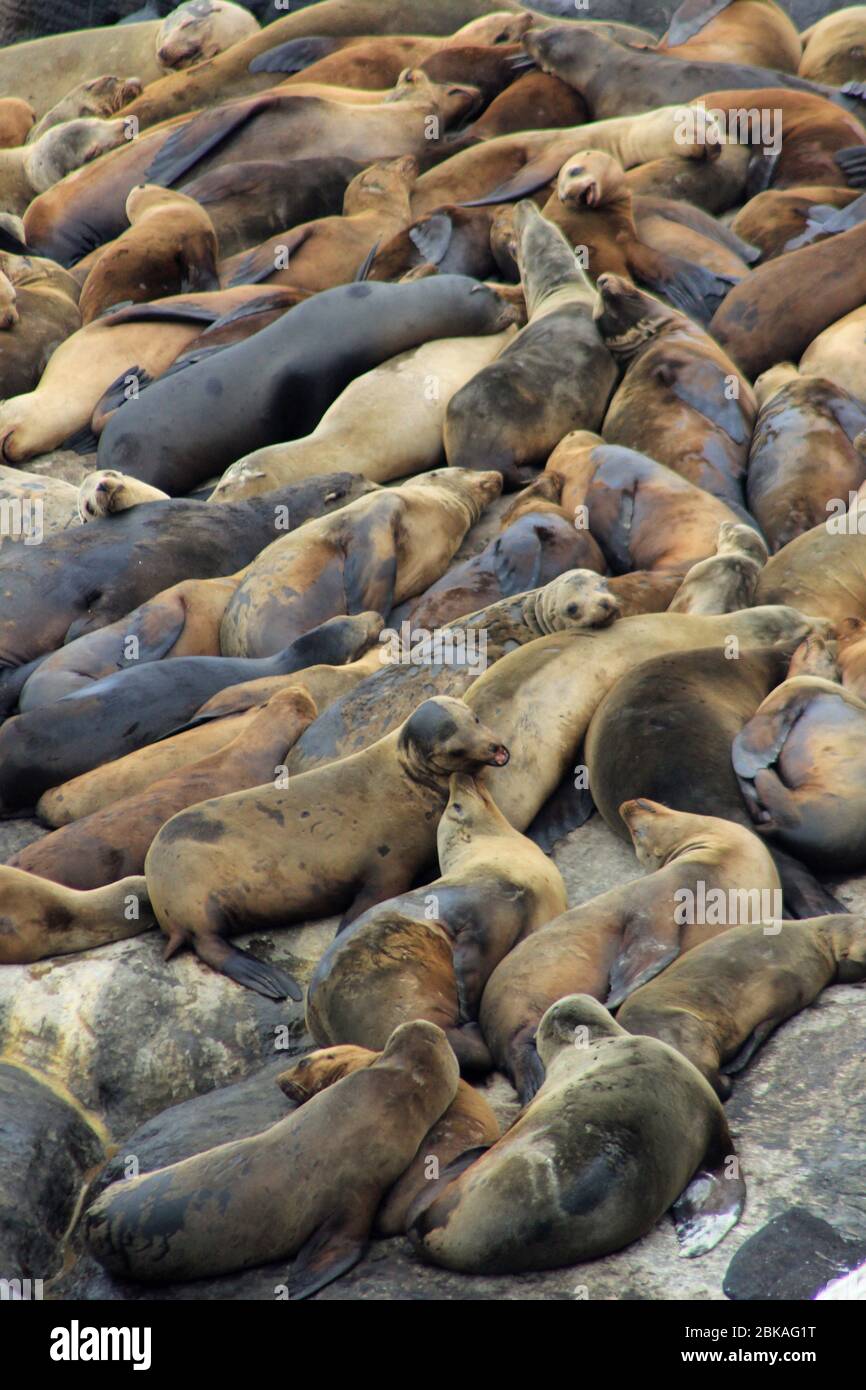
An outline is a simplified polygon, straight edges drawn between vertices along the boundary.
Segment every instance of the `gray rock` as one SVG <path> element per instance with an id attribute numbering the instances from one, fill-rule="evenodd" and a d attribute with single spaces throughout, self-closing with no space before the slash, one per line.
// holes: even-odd
<path id="1" fill-rule="evenodd" d="M 830 1281 L 856 1268 L 866 1260 L 866 1241 L 848 1241 L 826 1222 L 817 1218 L 804 1208 L 793 1207 L 771 1221 L 742 1245 L 730 1263 L 724 1282 L 724 1292 L 731 1300 L 802 1300 L 811 1298 Z"/>

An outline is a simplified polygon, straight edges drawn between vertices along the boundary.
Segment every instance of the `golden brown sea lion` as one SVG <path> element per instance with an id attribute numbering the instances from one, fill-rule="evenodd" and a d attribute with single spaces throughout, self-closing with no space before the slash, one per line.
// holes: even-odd
<path id="1" fill-rule="evenodd" d="M 730 1075 L 739 1073 L 778 1026 L 814 1001 L 829 984 L 861 981 L 866 975 L 866 925 L 862 916 L 844 914 L 785 923 L 781 926 L 743 925 L 701 945 L 627 998 L 616 1019 L 629 1032 L 658 1038 L 688 1058 L 724 1100 L 731 1093 Z"/>
<path id="2" fill-rule="evenodd" d="M 113 1184 L 90 1207 L 85 1218 L 85 1236 L 92 1254 L 116 1276 L 151 1283 L 203 1277 L 296 1256 L 287 1284 L 291 1298 L 307 1297 L 352 1267 L 363 1255 L 374 1216 L 384 1196 L 413 1161 L 426 1133 L 455 1100 L 459 1077 L 456 1062 L 442 1031 L 420 1020 L 397 1029 L 377 1061 L 339 1081 L 263 1133 L 214 1148 L 157 1171 Z M 337 1135 L 341 1160 L 332 1149 Z"/>
<path id="3" fill-rule="evenodd" d="M 800 360 L 800 370 L 803 376 L 826 378 L 838 388 L 845 391 L 862 403 L 866 402 L 866 306 L 861 306 L 833 323 L 812 341 Z"/>
<path id="4" fill-rule="evenodd" d="M 483 995 L 479 1014 L 482 1032 L 497 1066 L 507 1072 L 525 1102 L 544 1080 L 535 1045 L 535 1033 L 544 1011 L 559 998 L 574 992 L 590 994 L 613 1007 L 678 956 L 735 924 L 742 896 L 747 910 L 757 908 L 746 920 L 762 920 L 774 912 L 774 897 L 781 899 L 779 878 L 767 848 L 751 830 L 716 817 L 680 813 L 641 797 L 619 807 L 641 864 L 650 873 L 570 909 L 512 951 L 491 975 Z M 701 903 L 722 903 L 722 911 L 701 912 Z"/>
<path id="5" fill-rule="evenodd" d="M 144 877 L 130 877 L 91 892 L 80 892 L 63 887 L 18 869 L 2 865 L 0 869 L 0 964 L 27 964 L 50 957 L 86 950 L 143 933 L 155 923 L 149 908 Z"/>
<path id="6" fill-rule="evenodd" d="M 703 61 L 754 64 L 797 74 L 801 56 L 801 41 L 794 23 L 782 7 L 771 0 L 696 0 L 688 0 L 674 11 L 667 31 L 658 42 L 657 49 L 686 62 Z"/>
<path id="7" fill-rule="evenodd" d="M 672 1204 L 682 1255 L 697 1256 L 713 1248 L 739 1219 L 746 1196 L 722 1106 L 705 1079 L 684 1057 L 656 1039 L 628 1035 L 595 999 L 573 994 L 551 1006 L 540 1023 L 538 1043 L 548 1078 L 531 1104 L 499 1141 L 475 1160 L 456 1164 L 415 1211 L 409 1237 L 425 1259 L 452 1269 L 475 1273 L 510 1273 L 569 1265 L 610 1253 L 647 1234 Z"/>
<path id="8" fill-rule="evenodd" d="M 840 86 L 849 81 L 863 81 L 866 77 L 866 5 L 852 5 L 827 14 L 801 33 L 803 51 L 798 71 L 802 77 L 833 86 Z"/>
<path id="9" fill-rule="evenodd" d="M 755 527 L 741 523 L 722 523 L 715 555 L 701 561 L 690 568 L 667 611 L 705 614 L 733 612 L 752 605 L 760 573 L 768 558 L 767 546 Z"/>
<path id="10" fill-rule="evenodd" d="M 10 96 L 0 98 L 0 149 L 8 149 L 22 146 L 35 121 L 35 114 L 30 103 L 17 97 Z"/>
<path id="11" fill-rule="evenodd" d="M 866 617 L 866 521 L 856 508 L 846 510 L 849 499 L 843 498 L 829 511 L 827 520 L 793 539 L 771 558 L 759 579 L 755 602 L 792 604 L 803 612 L 838 624 L 850 617 Z"/>

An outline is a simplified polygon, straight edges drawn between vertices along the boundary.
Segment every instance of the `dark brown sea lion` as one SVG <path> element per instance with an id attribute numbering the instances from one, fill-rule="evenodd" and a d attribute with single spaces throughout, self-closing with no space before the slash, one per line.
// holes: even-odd
<path id="1" fill-rule="evenodd" d="M 360 753 L 280 786 L 267 786 L 210 801 L 177 815 L 158 833 L 147 856 L 146 875 L 154 911 L 167 936 L 166 957 L 189 943 L 203 961 L 234 979 L 273 998 L 285 997 L 292 984 L 283 973 L 230 946 L 225 937 L 256 926 L 281 925 L 342 910 L 347 924 L 376 903 L 406 890 L 430 860 L 435 826 L 447 801 L 450 773 L 507 764 L 509 750 L 458 700 L 441 697 L 423 702 L 401 728 Z M 266 851 L 269 843 L 279 847 L 273 857 Z M 246 868 L 239 878 L 236 865 L 243 860 Z"/>
<path id="2" fill-rule="evenodd" d="M 383 243 L 372 259 L 366 279 L 392 281 L 418 268 L 432 266 L 439 273 L 471 274 L 477 278 L 495 276 L 497 268 L 491 246 L 490 237 L 495 208 L 463 208 L 448 204 L 424 215 Z"/>
<path id="3" fill-rule="evenodd" d="M 616 378 L 616 369 L 592 321 L 595 294 L 563 235 L 526 200 L 514 212 L 515 250 L 530 320 L 499 358 L 454 395 L 445 414 L 444 445 L 450 465 L 497 468 L 511 487 L 519 483 L 527 466 L 542 464 L 565 434 L 575 428 L 595 428 L 600 422 Z M 568 374 L 558 369 L 565 359 L 571 364 Z"/>
<path id="4" fill-rule="evenodd" d="M 377 1234 L 387 1236 L 403 1234 L 407 1228 L 407 1215 L 415 1200 L 447 1165 L 469 1150 L 488 1147 L 500 1137 L 499 1122 L 482 1094 L 461 1079 L 454 1100 L 421 1141 L 415 1158 L 384 1199 L 377 1213 L 374 1228 Z M 277 1077 L 277 1083 L 290 1100 L 300 1106 L 344 1076 L 371 1065 L 382 1053 L 365 1048 L 346 1045 L 313 1051 Z"/>
<path id="5" fill-rule="evenodd" d="M 174 495 L 190 489 L 254 449 L 308 434 L 351 380 L 394 355 L 432 339 L 502 331 L 514 314 L 492 291 L 465 276 L 440 276 L 401 285 L 349 284 L 315 295 L 251 338 L 161 380 L 109 420 L 99 441 L 99 464 L 142 478 Z M 243 395 L 247 408 L 238 411 L 239 392 Z"/>
<path id="6" fill-rule="evenodd" d="M 523 131 L 573 126 L 590 120 L 586 105 L 576 91 L 558 78 L 538 71 L 530 71 L 521 76 L 494 99 L 480 116 L 461 133 L 453 137 L 453 142 L 460 147 L 468 148 L 470 142 L 477 139 L 486 140 Z M 429 70 L 429 64 L 425 64 L 425 70 Z"/>
<path id="7" fill-rule="evenodd" d="M 748 506 L 761 526 L 773 552 L 778 551 L 790 541 L 828 518 L 827 503 L 834 498 L 846 498 L 866 480 L 866 460 L 854 445 L 854 439 L 866 426 L 866 406 L 825 378 L 801 375 L 793 365 L 785 362 L 763 374 L 754 385 L 759 411 L 750 448 L 747 481 Z"/>
<path id="8" fill-rule="evenodd" d="M 604 274 L 598 280 L 599 301 L 595 318 L 606 346 L 627 370 L 611 401 L 602 430 L 606 442 L 639 449 L 730 504 L 743 505 L 742 488 L 757 405 L 749 383 L 714 339 L 685 315 L 662 304 L 621 277 Z"/>
<path id="9" fill-rule="evenodd" d="M 658 1038 L 688 1058 L 724 1100 L 731 1092 L 730 1076 L 739 1073 L 778 1026 L 814 1001 L 829 984 L 861 981 L 866 973 L 866 926 L 862 917 L 846 914 L 784 923 L 779 931 L 759 925 L 742 925 L 700 946 L 627 998 L 616 1019 L 629 1032 Z"/>
<path id="10" fill-rule="evenodd" d="M 474 1161 L 455 1165 L 415 1213 L 409 1236 L 425 1259 L 452 1269 L 475 1273 L 511 1273 L 570 1265 L 610 1253 L 647 1234 L 672 1205 L 683 1256 L 697 1256 L 713 1248 L 737 1222 L 745 1201 L 745 1186 L 736 1163 L 730 1176 L 735 1151 L 721 1104 L 704 1078 L 687 1060 L 659 1040 L 629 1036 L 598 1002 L 584 995 L 570 995 L 552 1006 L 539 1024 L 538 1045 L 548 1076 L 536 1098 L 499 1141 Z"/>
<path id="11" fill-rule="evenodd" d="M 802 236 L 809 224 L 813 211 L 818 208 L 845 208 L 859 197 L 857 190 L 817 184 L 779 190 L 772 188 L 759 193 L 743 206 L 731 223 L 733 230 L 760 248 L 762 260 L 767 261 L 795 247 L 792 243 Z"/>
<path id="12" fill-rule="evenodd" d="M 454 1101 L 459 1079 L 456 1061 L 441 1030 L 421 1021 L 399 1028 L 375 1063 L 340 1080 L 265 1132 L 202 1152 L 177 1164 L 111 1185 L 85 1213 L 85 1237 L 93 1255 L 117 1277 L 151 1283 L 185 1280 L 249 1267 L 295 1256 L 287 1286 L 290 1297 L 303 1299 L 337 1278 L 361 1259 L 378 1206 L 413 1160 L 428 1131 Z M 336 1134 L 344 1157 L 322 1162 L 323 1153 L 332 1151 Z"/>
<path id="13" fill-rule="evenodd" d="M 176 813 L 200 801 L 274 780 L 283 764 L 286 752 L 317 715 L 316 706 L 302 685 L 274 695 L 242 732 L 222 749 L 159 780 L 137 796 L 117 801 L 101 812 L 79 820 L 24 848 L 8 862 L 37 876 L 78 889 L 93 889 L 143 871 L 145 857 L 156 832 Z"/>
<path id="14" fill-rule="evenodd" d="M 92 892 L 78 892 L 3 864 L 0 868 L 0 964 L 28 964 L 47 958 L 86 950 L 137 935 L 153 926 L 154 920 L 149 908 L 144 878 L 140 876 L 126 878 Z"/>
<path id="15" fill-rule="evenodd" d="M 495 1063 L 508 1074 L 525 1103 L 545 1078 L 535 1046 L 535 1034 L 544 1011 L 568 993 L 581 992 L 615 1005 L 681 955 L 734 925 L 726 906 L 743 894 L 756 894 L 755 920 L 760 921 L 762 901 L 771 911 L 781 885 L 768 850 L 751 831 L 726 819 L 674 811 L 644 797 L 624 803 L 620 809 L 641 865 L 650 872 L 566 911 L 506 956 L 491 976 L 481 1002 L 480 1023 Z M 711 904 L 722 894 L 726 911 L 716 914 L 699 911 L 698 894 Z M 687 914 L 680 906 L 695 907 Z"/>

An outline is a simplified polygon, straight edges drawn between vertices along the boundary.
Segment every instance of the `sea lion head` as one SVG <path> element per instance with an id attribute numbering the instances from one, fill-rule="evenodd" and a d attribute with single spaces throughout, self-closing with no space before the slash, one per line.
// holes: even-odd
<path id="1" fill-rule="evenodd" d="M 849 660 L 854 651 L 866 638 L 866 622 L 863 618 L 851 616 L 838 623 L 836 628 L 837 644 L 837 656 L 844 668 L 845 661 Z"/>
<path id="2" fill-rule="evenodd" d="M 629 831 L 639 863 L 648 870 L 652 871 L 662 867 L 681 850 L 696 827 L 694 822 L 712 819 L 684 814 L 647 798 L 637 798 L 622 803 L 618 810 Z"/>
<path id="3" fill-rule="evenodd" d="M 15 326 L 19 321 L 19 315 L 16 305 L 16 291 L 14 285 L 4 272 L 0 270 L 0 330 L 7 330 Z"/>
<path id="4" fill-rule="evenodd" d="M 620 603 L 611 591 L 607 579 L 591 570 L 576 569 L 565 572 L 542 589 L 536 609 L 539 624 L 545 633 L 582 628 L 606 627 L 620 615 Z"/>
<path id="5" fill-rule="evenodd" d="M 240 40 L 259 30 L 259 23 L 248 9 L 225 0 L 190 0 L 168 14 L 156 34 L 156 58 L 161 67 L 174 70 L 183 69 L 201 61 L 215 56 Z"/>
<path id="6" fill-rule="evenodd" d="M 837 983 L 855 983 L 866 977 L 866 916 L 861 913 L 845 913 L 818 919 L 816 925 L 837 964 L 836 979 Z"/>
<path id="7" fill-rule="evenodd" d="M 477 87 L 464 84 L 435 83 L 421 68 L 406 68 L 401 72 L 393 89 L 382 98 L 386 102 L 413 102 L 427 107 L 431 113 L 439 116 L 445 130 L 462 124 L 478 111 L 482 104 L 482 95 Z"/>
<path id="8" fill-rule="evenodd" d="M 754 392 L 759 408 L 763 408 L 767 402 L 792 383 L 801 379 L 798 367 L 793 362 L 783 362 L 776 364 L 757 377 L 754 384 Z"/>
<path id="9" fill-rule="evenodd" d="M 598 329 L 608 348 L 615 356 L 623 358 L 630 356 L 651 339 L 666 325 L 676 319 L 676 311 L 669 309 L 651 295 L 641 290 L 625 277 L 604 272 L 597 279 L 598 301 L 593 313 Z"/>
<path id="10" fill-rule="evenodd" d="M 443 47 L 490 46 L 517 43 L 532 26 L 534 19 L 532 15 L 526 12 L 516 14 L 508 11 L 498 11 L 478 18 L 469 22 L 443 40 Z"/>
<path id="11" fill-rule="evenodd" d="M 122 78 L 112 74 L 103 74 L 82 83 L 67 94 L 46 113 L 30 133 L 27 143 L 33 143 L 47 130 L 68 121 L 84 117 L 105 118 L 110 117 L 141 95 L 144 84 L 136 77 Z"/>
<path id="12" fill-rule="evenodd" d="M 796 649 L 792 655 L 788 671 L 788 679 L 806 675 L 814 676 L 836 682 L 840 681 L 840 671 L 833 645 L 824 635 L 816 633 L 809 635 Z"/>
<path id="13" fill-rule="evenodd" d="M 121 118 L 110 121 L 95 118 L 78 118 L 48 129 L 26 149 L 25 171 L 36 192 L 43 192 L 74 170 L 98 157 L 102 154 L 123 144 L 128 134 L 127 123 Z"/>
<path id="14" fill-rule="evenodd" d="M 628 1036 L 601 1002 L 586 994 L 574 994 L 562 998 L 548 1009 L 541 1019 L 536 1036 L 536 1047 L 546 1070 L 552 1060 L 564 1047 L 584 1047 L 601 1039 Z"/>
<path id="15" fill-rule="evenodd" d="M 372 1063 L 373 1067 L 385 1069 L 396 1064 L 410 1072 L 417 1085 L 425 1093 L 425 1102 L 435 1109 L 434 1119 L 438 1119 L 456 1095 L 460 1075 L 457 1060 L 444 1031 L 434 1023 L 420 1019 L 403 1023 L 392 1032 L 382 1052 Z"/>
<path id="16" fill-rule="evenodd" d="M 276 1077 L 276 1083 L 289 1100 L 301 1105 L 333 1084 L 356 1071 L 370 1066 L 380 1054 L 369 1049 L 353 1045 L 338 1045 L 317 1050 L 300 1059 Z"/>
<path id="17" fill-rule="evenodd" d="M 530 317 L 541 300 L 562 287 L 575 284 L 583 286 L 591 294 L 591 286 L 570 244 L 560 229 L 545 217 L 531 200 L 525 198 L 516 205 L 513 215 L 513 226 L 516 245 L 515 257 Z"/>
<path id="18" fill-rule="evenodd" d="M 722 555 L 745 554 L 762 567 L 768 561 L 769 553 L 766 544 L 757 529 L 745 523 L 723 522 L 719 529 L 716 554 Z"/>
<path id="19" fill-rule="evenodd" d="M 433 488 L 442 493 L 465 513 L 468 512 L 470 518 L 469 525 L 474 525 L 488 506 L 500 496 L 503 485 L 503 475 L 497 470 L 486 470 L 454 466 L 433 470 L 410 480 L 406 488 Z"/>
<path id="20" fill-rule="evenodd" d="M 451 775 L 449 787 L 449 799 L 439 823 L 437 834 L 437 847 L 441 869 L 447 874 L 454 866 L 454 859 L 480 835 L 513 834 L 512 828 L 497 806 L 486 786 L 469 773 L 462 772 Z"/>
<path id="21" fill-rule="evenodd" d="M 418 176 L 418 161 L 414 156 L 406 155 L 393 159 L 376 161 L 356 175 L 347 186 L 343 202 L 343 215 L 348 216 L 404 199 L 408 216 L 408 196 Z"/>
<path id="22" fill-rule="evenodd" d="M 476 770 L 484 766 L 503 767 L 509 762 L 509 751 L 460 699 L 442 696 L 424 701 L 403 725 L 398 738 L 398 755 L 412 778 L 430 787 L 440 788 L 453 772 Z"/>
<path id="23" fill-rule="evenodd" d="M 623 190 L 625 183 L 624 171 L 617 160 L 600 150 L 586 149 L 573 154 L 561 167 L 557 180 L 557 196 L 564 205 L 577 208 L 599 206 Z"/>
<path id="24" fill-rule="evenodd" d="M 592 74 L 600 71 L 611 56 L 624 54 L 621 46 L 580 26 L 580 32 L 576 32 L 578 27 L 570 23 L 531 30 L 522 38 L 525 50 L 543 72 L 556 75 L 568 82 L 586 81 Z"/>
<path id="25" fill-rule="evenodd" d="M 201 205 L 186 195 L 159 185 L 143 183 L 133 187 L 128 194 L 125 206 L 126 215 L 131 226 L 147 214 L 163 207 L 188 206 L 192 209 L 199 209 Z"/>

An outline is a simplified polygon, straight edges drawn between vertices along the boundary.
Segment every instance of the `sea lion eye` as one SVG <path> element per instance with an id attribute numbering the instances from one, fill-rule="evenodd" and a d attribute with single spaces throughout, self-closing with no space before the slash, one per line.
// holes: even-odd
<path id="1" fill-rule="evenodd" d="M 575 176 L 585 173 L 583 167 L 577 166 L 571 168 L 568 172 L 569 176 Z"/>

